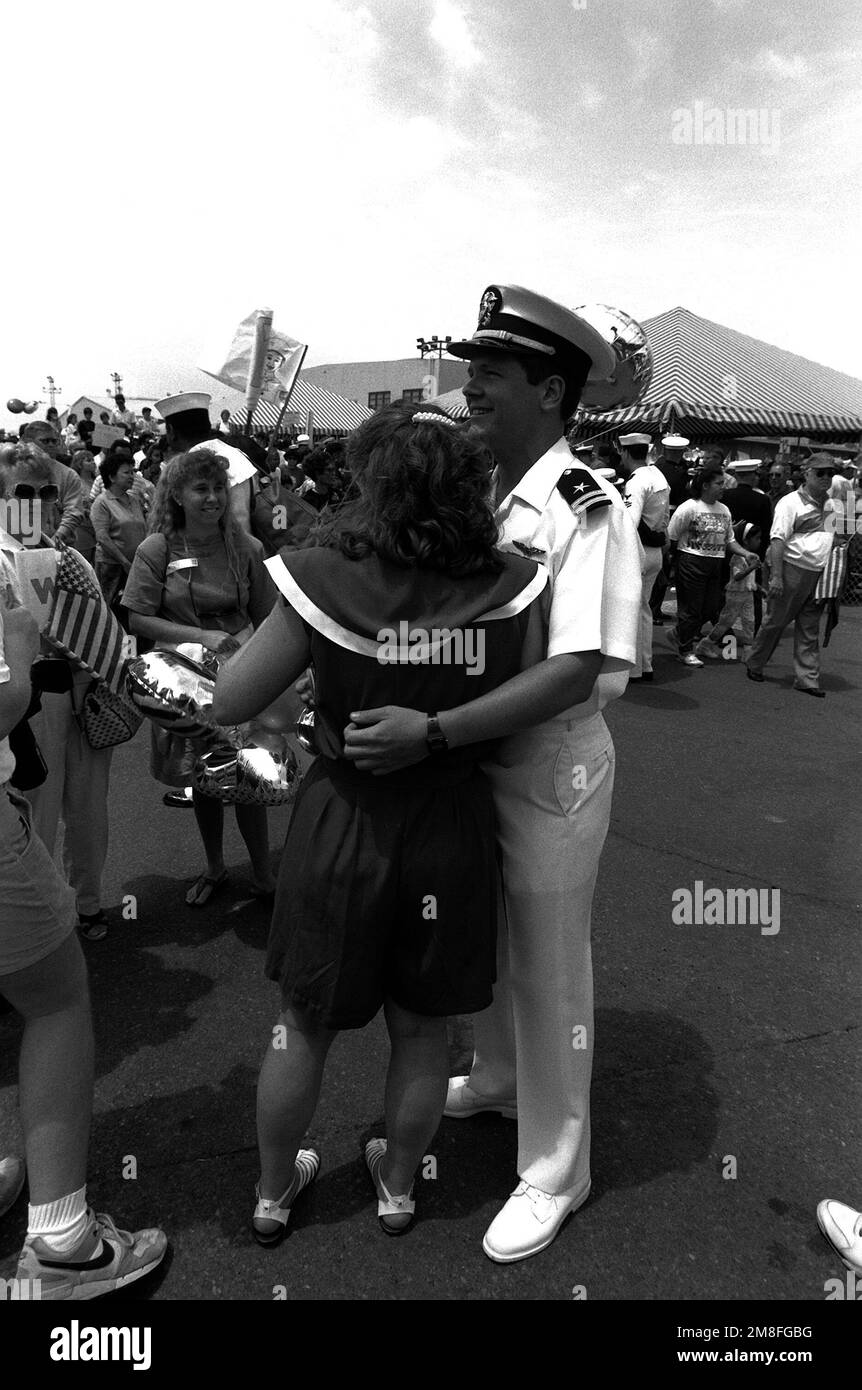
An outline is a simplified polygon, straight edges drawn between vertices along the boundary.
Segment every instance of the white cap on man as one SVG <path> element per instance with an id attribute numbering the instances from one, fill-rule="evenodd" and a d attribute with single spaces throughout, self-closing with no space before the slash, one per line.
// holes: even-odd
<path id="1" fill-rule="evenodd" d="M 618 443 L 622 448 L 626 448 L 630 446 L 649 446 L 651 442 L 651 437 L 645 433 L 630 433 L 632 434 L 620 435 L 618 438 Z"/>
<path id="2" fill-rule="evenodd" d="M 209 412 L 212 398 L 208 393 L 198 392 L 188 392 L 171 396 L 155 402 L 155 407 L 164 419 L 192 410 L 201 410 Z"/>
<path id="3" fill-rule="evenodd" d="M 739 473 L 752 473 L 757 471 L 761 465 L 759 460 L 744 456 L 728 462 L 724 464 L 725 470 L 734 474 Z"/>
<path id="4" fill-rule="evenodd" d="M 666 449 L 685 449 L 689 447 L 690 441 L 687 437 L 675 434 L 667 434 L 661 440 L 662 446 Z"/>

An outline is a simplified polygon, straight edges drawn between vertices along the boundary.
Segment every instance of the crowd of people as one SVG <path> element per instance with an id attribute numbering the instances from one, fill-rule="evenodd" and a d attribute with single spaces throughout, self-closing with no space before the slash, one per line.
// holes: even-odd
<path id="1" fill-rule="evenodd" d="M 648 434 L 621 435 L 614 446 L 591 444 L 576 446 L 576 453 L 619 487 L 635 521 L 643 548 L 641 628 L 638 659 L 630 679 L 652 681 L 652 628 L 665 626 L 662 605 L 669 585 L 676 587 L 676 619 L 666 636 L 683 664 L 697 668 L 710 659 L 744 661 L 750 679 L 758 681 L 787 624 L 795 623 L 795 688 L 821 699 L 819 655 L 825 615 L 825 642 L 835 624 L 848 570 L 848 550 L 857 526 L 855 499 L 860 489 L 860 460 L 808 449 L 791 464 L 772 457 L 762 461 L 713 445 L 693 449 L 685 436 L 667 435 L 655 444 Z"/>
<path id="2" fill-rule="evenodd" d="M 39 507 L 40 527 L 25 531 L 22 506 L 4 508 L 0 583 L 0 992 L 25 1019 L 20 1085 L 30 1207 L 18 1278 L 40 1279 L 43 1298 L 91 1298 L 144 1276 L 162 1260 L 168 1240 L 162 1231 L 124 1232 L 87 1202 L 86 1164 L 93 1091 L 93 1050 L 86 970 L 80 942 L 106 935 L 100 883 L 109 846 L 108 799 L 112 747 L 92 747 L 79 718 L 92 676 L 44 641 L 19 587 L 22 547 L 75 556 L 113 620 L 143 647 L 197 643 L 220 657 L 213 712 L 220 725 L 240 724 L 274 708 L 312 670 L 318 755 L 302 780 L 277 876 L 273 872 L 264 807 L 236 806 L 256 895 L 273 906 L 265 973 L 280 987 L 280 1006 L 257 1089 L 261 1170 L 250 1224 L 262 1246 L 283 1239 L 294 1202 L 319 1171 L 319 1155 L 301 1145 L 318 1101 L 328 1051 L 339 1030 L 362 1028 L 383 1008 L 392 1048 L 385 1083 L 385 1131 L 365 1152 L 382 1230 L 400 1236 L 414 1223 L 416 1170 L 443 1116 L 462 1120 L 491 1109 L 518 1120 L 518 1185 L 484 1235 L 485 1255 L 504 1264 L 542 1251 L 591 1192 L 589 1099 L 593 1049 L 590 907 L 611 811 L 615 751 L 601 710 L 633 681 L 652 678 L 652 636 L 668 583 L 678 590 L 673 642 L 687 667 L 723 654 L 728 634 L 737 633 L 753 681 L 761 675 L 784 625 L 796 621 L 796 687 L 818 694 L 818 624 L 834 595 L 817 594 L 842 537 L 828 522 L 839 468 L 821 452 L 804 462 L 797 488 L 772 463 L 754 488 L 759 463 L 709 450 L 692 462 L 684 437 L 621 434 L 609 454 L 573 455 L 564 432 L 588 375 L 615 362 L 601 335 L 568 309 L 515 286 L 486 289 L 475 334 L 448 349 L 467 362 L 468 428 L 431 405 L 385 407 L 346 441 L 299 442 L 285 450 L 210 421 L 208 396 L 185 392 L 135 416 L 120 395 L 106 422 L 124 433 L 94 455 L 92 417 L 31 421 L 0 447 L 0 499 Z M 204 864 L 183 898 L 189 909 L 204 909 L 225 882 L 222 804 L 193 783 L 199 740 L 151 726 L 151 771 L 175 799 L 193 806 Z M 473 1013 L 476 1050 L 470 1075 L 449 1079 L 445 1018 Z M 380 659 L 380 632 L 396 632 L 418 622 L 429 641 Z M 481 635 L 481 667 L 446 655 L 454 633 Z M 25 1181 L 21 1161 L 0 1163 L 0 1212 Z M 65 828 L 62 872 L 52 860 L 61 819 Z M 584 1032 L 583 1046 L 572 1046 L 572 1018 Z"/>

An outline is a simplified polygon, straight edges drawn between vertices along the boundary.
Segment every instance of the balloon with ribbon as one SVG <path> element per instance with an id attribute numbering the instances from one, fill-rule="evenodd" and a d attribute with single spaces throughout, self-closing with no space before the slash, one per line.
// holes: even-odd
<path id="1" fill-rule="evenodd" d="M 31 401 L 23 406 L 24 413 L 30 415 L 35 413 L 39 405 L 39 401 Z"/>

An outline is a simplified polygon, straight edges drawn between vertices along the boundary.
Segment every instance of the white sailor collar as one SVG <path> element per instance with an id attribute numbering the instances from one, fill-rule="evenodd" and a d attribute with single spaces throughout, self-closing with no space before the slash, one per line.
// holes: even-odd
<path id="1" fill-rule="evenodd" d="M 512 497 L 516 497 L 540 513 L 544 511 L 562 473 L 574 466 L 575 462 L 565 437 L 561 436 L 527 471 L 520 480 L 512 489 L 507 498 L 500 499 L 497 504 L 498 509 Z"/>

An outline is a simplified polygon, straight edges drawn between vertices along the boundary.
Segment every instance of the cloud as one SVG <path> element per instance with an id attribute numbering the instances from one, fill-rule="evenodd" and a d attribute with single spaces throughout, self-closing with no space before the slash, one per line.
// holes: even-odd
<path id="1" fill-rule="evenodd" d="M 605 103 L 606 97 L 604 93 L 595 86 L 589 83 L 583 83 L 580 87 L 579 92 L 580 102 L 584 109 L 589 111 L 597 109 Z"/>
<path id="2" fill-rule="evenodd" d="M 482 61 L 482 55 L 476 46 L 471 35 L 466 14 L 453 0 L 435 0 L 434 13 L 429 29 L 430 35 L 455 66 L 464 69 L 471 68 Z"/>
<path id="3" fill-rule="evenodd" d="M 627 27 L 625 38 L 628 46 L 636 56 L 633 68 L 629 69 L 627 75 L 629 83 L 636 86 L 641 84 L 651 77 L 656 63 L 661 54 L 665 40 L 661 33 L 645 26 Z"/>
<path id="4" fill-rule="evenodd" d="M 785 79 L 803 77 L 808 71 L 808 65 L 805 59 L 799 53 L 790 57 L 786 57 L 770 49 L 762 49 L 755 57 L 750 66 L 750 71 L 756 74 Z"/>

